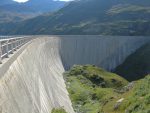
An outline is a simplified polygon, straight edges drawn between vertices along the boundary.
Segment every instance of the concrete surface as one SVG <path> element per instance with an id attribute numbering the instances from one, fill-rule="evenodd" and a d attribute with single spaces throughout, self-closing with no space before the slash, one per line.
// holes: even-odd
<path id="1" fill-rule="evenodd" d="M 27 46 L 13 62 L 9 65 L 7 65 L 7 71 L 1 75 L 0 84 L 0 113 L 50 113 L 53 107 L 62 107 L 69 113 L 74 113 L 68 94 L 62 74 L 65 70 L 69 69 L 72 65 L 77 64 L 92 64 L 103 67 L 108 70 L 113 70 L 116 66 L 120 64 L 124 61 L 126 57 L 132 53 L 138 48 L 149 41 L 150 41 L 150 37 L 114 37 L 92 36 L 40 36 L 40 38 L 35 39 L 31 44 Z"/>

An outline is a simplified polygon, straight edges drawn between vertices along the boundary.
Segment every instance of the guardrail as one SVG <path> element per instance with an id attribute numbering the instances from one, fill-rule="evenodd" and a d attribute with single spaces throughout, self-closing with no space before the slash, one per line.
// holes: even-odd
<path id="1" fill-rule="evenodd" d="M 13 38 L 16 36 L 0 36 L 0 40 L 2 39 L 6 39 Z"/>
<path id="2" fill-rule="evenodd" d="M 16 37 L 16 38 L 2 39 L 0 39 L 0 64 L 2 64 L 2 60 L 5 58 L 8 58 L 11 53 L 12 55 L 14 51 L 15 51 L 25 44 L 31 40 L 33 39 L 29 37 Z"/>

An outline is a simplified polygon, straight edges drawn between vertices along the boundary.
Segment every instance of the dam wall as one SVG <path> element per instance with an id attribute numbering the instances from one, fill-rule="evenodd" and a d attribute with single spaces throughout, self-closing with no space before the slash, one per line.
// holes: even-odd
<path id="1" fill-rule="evenodd" d="M 50 113 L 52 109 L 53 108 L 62 107 L 69 113 L 74 113 L 68 94 L 62 74 L 64 71 L 63 65 L 62 65 L 60 56 L 59 55 L 58 46 L 59 46 L 57 38 L 53 38 L 47 39 L 49 38 L 34 39 L 31 44 L 27 46 L 24 50 L 18 57 L 11 65 L 6 73 L 1 77 L 0 82 L 0 113 Z"/>
<path id="2" fill-rule="evenodd" d="M 87 64 L 91 64 L 99 66 L 109 71 L 111 71 L 116 68 L 116 66 L 120 65 L 127 57 L 128 56 L 134 52 L 140 47 L 150 41 L 150 37 L 146 37 L 128 36 L 84 36 L 80 35 L 82 36 L 61 36 L 61 40 L 60 55 L 62 59 L 63 64 L 65 69 L 67 70 L 75 64 L 80 64 L 82 65 Z"/>
<path id="3" fill-rule="evenodd" d="M 7 71 L 1 76 L 0 81 L 0 113 L 50 113 L 53 108 L 57 108 L 62 107 L 69 113 L 74 113 L 71 102 L 68 95 L 66 88 L 65 82 L 62 75 L 64 71 L 69 69 L 72 65 L 77 64 L 92 64 L 103 67 L 108 70 L 112 70 L 118 65 L 122 63 L 128 55 L 132 54 L 138 48 L 150 41 L 150 37 L 118 37 L 88 36 L 38 36 L 38 38 L 34 39 L 20 54 L 9 66 Z"/>

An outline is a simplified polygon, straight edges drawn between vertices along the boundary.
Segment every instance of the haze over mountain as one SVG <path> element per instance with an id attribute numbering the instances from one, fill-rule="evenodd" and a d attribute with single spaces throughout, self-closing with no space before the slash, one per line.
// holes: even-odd
<path id="1" fill-rule="evenodd" d="M 12 23 L 5 25 L 1 25 L 0 32 L 2 34 L 92 34 L 113 35 L 150 35 L 150 25 L 149 19 L 150 17 L 150 4 L 149 0 L 116 0 L 81 0 L 79 1 L 74 1 L 70 3 L 58 11 L 52 14 L 40 16 L 20 23 Z M 13 29 L 7 29 L 14 27 L 14 25 L 16 29 L 12 30 Z"/>
<path id="2" fill-rule="evenodd" d="M 0 5 L 10 4 L 15 3 L 15 1 L 9 0 L 1 0 L 0 3 Z"/>
<path id="3" fill-rule="evenodd" d="M 63 7 L 65 3 L 66 2 L 61 1 L 47 0 L 29 0 L 29 1 L 24 3 L 24 5 L 25 5 L 32 8 L 34 11 L 41 12 L 52 12 L 57 10 Z"/>
<path id="4" fill-rule="evenodd" d="M 31 0 L 24 3 L 20 3 L 10 0 L 3 0 L 1 1 L 0 2 L 0 23 L 7 22 L 14 22 L 23 20 L 31 18 L 39 15 L 43 13 L 51 12 L 55 11 L 64 6 L 65 2 L 61 1 L 45 0 Z"/>

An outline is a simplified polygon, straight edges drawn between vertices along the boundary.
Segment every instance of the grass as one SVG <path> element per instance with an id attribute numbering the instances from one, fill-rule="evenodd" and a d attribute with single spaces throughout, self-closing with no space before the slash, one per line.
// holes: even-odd
<path id="1" fill-rule="evenodd" d="M 53 109 L 51 113 L 67 113 L 64 109 L 60 108 L 58 109 Z"/>
<path id="2" fill-rule="evenodd" d="M 127 109 L 129 111 L 126 113 L 149 113 L 150 111 L 150 75 L 148 75 L 148 76 L 141 80 L 137 81 L 137 83 L 132 92 L 127 99 L 128 99 L 130 103 Z M 135 97 L 134 98 L 134 99 L 131 98 Z"/>
<path id="3" fill-rule="evenodd" d="M 77 113 L 98 113 L 102 112 L 102 106 L 115 96 L 118 94 L 115 91 L 114 93 L 114 89 L 119 89 L 124 86 L 127 85 L 128 82 L 126 80 L 119 76 L 115 74 L 107 72 L 106 71 L 95 66 L 87 65 L 83 66 L 75 65 L 75 66 L 71 68 L 71 70 L 65 73 L 64 76 L 66 80 L 67 88 L 70 95 L 70 97 L 72 101 L 74 109 Z"/>
<path id="4" fill-rule="evenodd" d="M 149 75 L 143 79 L 136 81 L 135 82 L 134 87 L 130 90 L 117 97 L 117 98 L 109 102 L 105 105 L 103 109 L 105 112 L 112 113 L 125 113 L 123 112 L 128 113 L 149 113 L 150 111 L 150 75 Z M 113 105 L 115 105 L 116 101 L 121 98 L 124 98 L 124 100 L 120 106 L 119 109 L 115 110 L 113 109 Z"/>
<path id="5" fill-rule="evenodd" d="M 144 78 L 137 81 L 131 82 L 130 84 L 123 78 L 115 74 L 111 73 L 108 72 L 102 69 L 95 66 L 89 65 L 82 66 L 78 65 L 74 65 L 68 72 L 64 73 L 64 77 L 66 81 L 67 88 L 70 95 L 71 100 L 73 104 L 74 110 L 78 113 L 150 113 L 150 75 L 148 75 Z M 120 104 L 117 109 L 113 109 L 119 99 L 124 99 Z"/>

